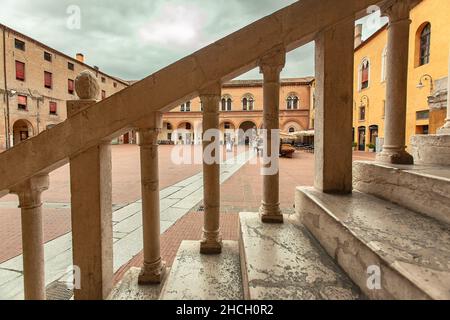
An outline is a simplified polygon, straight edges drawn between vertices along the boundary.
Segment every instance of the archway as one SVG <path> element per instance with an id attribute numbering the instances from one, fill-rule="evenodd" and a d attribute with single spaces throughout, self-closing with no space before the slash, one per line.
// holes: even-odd
<path id="1" fill-rule="evenodd" d="M 16 145 L 26 140 L 34 135 L 34 132 L 32 124 L 28 121 L 23 119 L 16 121 L 13 126 L 13 144 Z"/>
<path id="2" fill-rule="evenodd" d="M 359 127 L 358 130 L 358 146 L 359 144 L 358 150 L 361 151 L 365 151 L 366 149 L 366 128 L 364 127 Z"/>
<path id="3" fill-rule="evenodd" d="M 236 142 L 236 138 L 235 133 L 236 128 L 233 122 L 229 121 L 223 121 L 219 126 L 219 127 L 221 134 L 221 143 L 225 144 L 227 142 L 231 142 L 235 143 Z"/>
<path id="4" fill-rule="evenodd" d="M 176 133 L 177 144 L 182 144 L 189 145 L 194 143 L 194 126 L 189 122 L 184 122 L 180 124 L 179 125 Z"/>
<path id="5" fill-rule="evenodd" d="M 239 130 L 239 144 L 242 144 L 249 145 L 253 138 L 256 138 L 257 132 L 257 127 L 255 123 L 251 121 L 245 121 L 240 125 Z"/>

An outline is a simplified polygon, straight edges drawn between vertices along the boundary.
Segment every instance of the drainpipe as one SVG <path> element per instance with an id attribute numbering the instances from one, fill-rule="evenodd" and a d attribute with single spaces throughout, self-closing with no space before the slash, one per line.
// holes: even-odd
<path id="1" fill-rule="evenodd" d="M 7 28 L 3 27 L 3 52 L 4 74 L 4 85 L 6 101 L 6 105 L 5 124 L 5 131 L 6 149 L 10 149 L 10 118 L 9 99 L 9 95 L 7 83 L 6 59 L 6 29 Z"/>

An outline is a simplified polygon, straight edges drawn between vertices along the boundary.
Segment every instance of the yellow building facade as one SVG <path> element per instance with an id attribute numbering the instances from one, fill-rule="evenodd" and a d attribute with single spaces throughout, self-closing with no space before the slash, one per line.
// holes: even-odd
<path id="1" fill-rule="evenodd" d="M 450 1 L 432 0 L 424 0 L 411 11 L 410 47 L 409 52 L 408 99 L 407 111 L 406 144 L 409 149 L 411 136 L 418 134 L 434 134 L 439 127 L 443 125 L 446 113 L 444 109 L 430 111 L 430 99 L 440 87 L 439 83 L 446 83 L 448 75 L 448 65 L 450 41 L 450 24 L 447 16 L 450 11 Z M 386 62 L 387 24 L 365 41 L 358 45 L 355 50 L 354 93 L 354 139 L 359 150 L 368 150 L 368 144 L 373 144 L 379 152 L 384 136 L 384 123 L 386 92 Z"/>

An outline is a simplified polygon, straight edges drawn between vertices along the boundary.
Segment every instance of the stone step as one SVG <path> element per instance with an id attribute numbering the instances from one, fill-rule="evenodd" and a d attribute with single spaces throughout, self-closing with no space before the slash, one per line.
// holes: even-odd
<path id="1" fill-rule="evenodd" d="M 426 166 L 383 165 L 372 162 L 367 162 L 359 161 L 354 163 L 353 168 L 353 185 L 356 190 L 373 195 L 400 205 L 411 210 L 421 213 L 450 225 L 450 167 Z"/>
<path id="2" fill-rule="evenodd" d="M 297 188 L 296 201 L 297 219 L 305 225 L 326 250 L 339 264 L 368 297 L 374 299 L 450 299 L 450 227 L 436 220 L 373 196 L 356 191 L 351 195 L 335 195 L 325 194 L 314 189 L 315 188 Z M 377 286 L 377 279 L 382 286 Z"/>
<path id="3" fill-rule="evenodd" d="M 224 241 L 222 254 L 218 255 L 200 255 L 200 241 L 183 241 L 180 247 L 168 278 L 161 294 L 160 300 L 243 300 L 243 292 L 239 256 L 239 249 L 238 242 L 234 241 Z"/>
<path id="4" fill-rule="evenodd" d="M 285 215 L 285 224 L 263 224 L 257 213 L 240 213 L 240 242 L 241 266 L 243 277 L 245 299 L 250 300 L 351 300 L 364 298 L 360 291 L 330 257 L 311 236 L 303 226 L 291 223 Z"/>
<path id="5" fill-rule="evenodd" d="M 120 282 L 114 287 L 108 299 L 109 300 L 121 300 L 119 301 L 128 300 L 158 300 L 163 287 L 167 279 L 167 274 L 166 276 L 161 284 L 155 285 L 138 285 L 138 277 L 140 273 L 140 268 L 131 268 L 124 276 Z M 167 272 L 171 272 L 168 269 Z"/>

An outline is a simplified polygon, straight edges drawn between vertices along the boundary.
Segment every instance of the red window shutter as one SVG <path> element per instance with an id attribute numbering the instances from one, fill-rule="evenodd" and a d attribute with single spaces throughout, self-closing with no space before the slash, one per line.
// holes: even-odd
<path id="1" fill-rule="evenodd" d="M 19 94 L 18 99 L 18 103 L 19 105 L 23 105 L 26 106 L 27 104 L 27 97 L 25 96 L 20 96 Z"/>
<path id="2" fill-rule="evenodd" d="M 21 80 L 25 80 L 25 64 L 21 62 L 17 61 L 16 62 L 16 79 Z"/>
<path id="3" fill-rule="evenodd" d="M 49 104 L 50 114 L 56 114 L 57 112 L 57 103 L 55 102 L 50 102 Z"/>
<path id="4" fill-rule="evenodd" d="M 52 74 L 48 72 L 45 72 L 44 75 L 44 84 L 46 88 L 52 88 Z"/>
<path id="5" fill-rule="evenodd" d="M 368 68 L 364 68 L 362 72 L 362 82 L 368 82 L 369 78 L 369 73 Z"/>
<path id="6" fill-rule="evenodd" d="M 68 89 L 69 93 L 73 93 L 74 91 L 74 80 L 70 80 L 69 78 L 68 83 Z"/>

